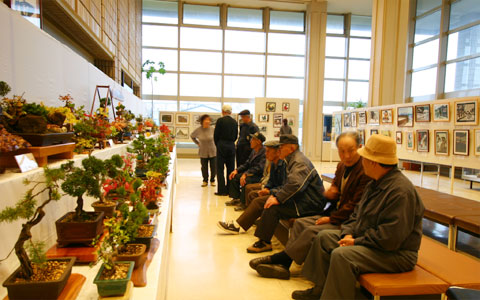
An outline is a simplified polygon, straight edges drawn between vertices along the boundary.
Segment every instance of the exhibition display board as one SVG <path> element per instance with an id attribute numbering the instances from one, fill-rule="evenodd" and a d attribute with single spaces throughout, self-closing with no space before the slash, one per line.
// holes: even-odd
<path id="1" fill-rule="evenodd" d="M 255 119 L 260 130 L 268 140 L 278 139 L 280 134 L 280 129 L 282 125 L 282 119 L 288 119 L 288 124 L 292 129 L 292 133 L 298 137 L 299 121 L 299 99 L 279 98 L 255 98 Z"/>

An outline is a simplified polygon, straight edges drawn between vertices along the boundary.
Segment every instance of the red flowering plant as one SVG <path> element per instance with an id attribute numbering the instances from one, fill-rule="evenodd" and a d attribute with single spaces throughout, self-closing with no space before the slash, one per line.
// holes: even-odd
<path id="1" fill-rule="evenodd" d="M 161 188 L 163 185 L 162 181 L 163 175 L 162 173 L 153 171 L 149 171 L 146 173 L 147 179 L 143 181 L 143 185 L 140 189 L 141 193 L 141 199 L 145 206 L 150 210 L 158 210 L 159 208 L 158 202 L 161 201 L 162 196 L 161 192 Z"/>
<path id="2" fill-rule="evenodd" d="M 160 130 L 160 134 L 159 138 L 165 147 L 171 151 L 173 151 L 173 148 L 175 144 L 175 140 L 174 136 L 169 127 L 164 124 L 159 128 Z"/>
<path id="3" fill-rule="evenodd" d="M 136 178 L 132 175 L 134 171 L 133 166 L 135 156 L 129 153 L 125 155 L 121 156 L 122 162 L 118 164 L 117 172 L 112 176 L 103 182 L 102 186 L 104 193 L 104 197 L 116 201 L 123 201 L 129 197 L 131 193 L 135 192 L 134 188 L 135 184 Z M 139 182 L 141 183 L 141 179 Z"/>

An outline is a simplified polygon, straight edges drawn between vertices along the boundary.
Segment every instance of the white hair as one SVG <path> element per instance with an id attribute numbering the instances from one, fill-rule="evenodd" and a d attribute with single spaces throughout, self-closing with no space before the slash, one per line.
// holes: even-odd
<path id="1" fill-rule="evenodd" d="M 225 104 L 224 106 L 223 104 L 222 111 L 229 114 L 233 113 L 232 112 L 232 108 L 231 105 Z"/>

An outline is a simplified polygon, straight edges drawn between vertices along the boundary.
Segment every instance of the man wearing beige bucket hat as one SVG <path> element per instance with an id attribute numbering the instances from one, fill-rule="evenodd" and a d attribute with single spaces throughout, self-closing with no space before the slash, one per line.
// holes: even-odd
<path id="1" fill-rule="evenodd" d="M 295 291 L 292 295 L 292 299 L 353 299 L 355 295 L 355 286 L 358 275 L 365 273 L 396 273 L 409 271 L 413 269 L 416 263 L 422 235 L 422 221 L 424 206 L 412 183 L 401 172 L 397 167 L 398 159 L 396 153 L 396 144 L 394 140 L 388 137 L 379 135 L 372 135 L 365 146 L 357 151 L 363 158 L 362 162 L 365 174 L 373 179 L 366 187 L 363 195 L 350 218 L 342 225 L 340 230 L 325 230 L 320 232 L 314 240 L 304 264 L 302 274 L 316 285 L 312 288 L 304 291 Z"/>

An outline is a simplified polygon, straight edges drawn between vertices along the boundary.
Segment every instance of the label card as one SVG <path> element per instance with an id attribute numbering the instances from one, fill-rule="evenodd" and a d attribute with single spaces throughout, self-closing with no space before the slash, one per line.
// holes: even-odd
<path id="1" fill-rule="evenodd" d="M 112 139 L 109 139 L 108 142 L 111 148 L 112 147 L 115 145 Z"/>
<path id="2" fill-rule="evenodd" d="M 25 154 L 17 155 L 16 154 L 15 159 L 22 173 L 35 169 L 39 167 L 32 153 L 27 153 Z"/>

